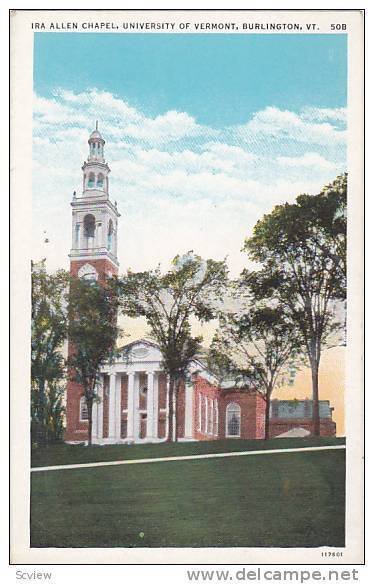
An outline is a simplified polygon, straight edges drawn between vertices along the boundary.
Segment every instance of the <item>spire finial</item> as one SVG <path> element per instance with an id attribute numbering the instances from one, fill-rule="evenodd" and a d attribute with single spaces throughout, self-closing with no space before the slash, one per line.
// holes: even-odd
<path id="1" fill-rule="evenodd" d="M 98 122 L 96 119 L 96 128 L 95 128 L 97 132 L 98 130 Z"/>

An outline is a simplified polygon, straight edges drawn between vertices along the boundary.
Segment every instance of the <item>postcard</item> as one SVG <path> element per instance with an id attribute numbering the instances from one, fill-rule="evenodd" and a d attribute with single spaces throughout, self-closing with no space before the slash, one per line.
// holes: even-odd
<path id="1" fill-rule="evenodd" d="M 11 559 L 13 563 L 65 564 L 359 564 L 363 562 L 363 317 L 362 294 L 364 13 L 357 10 L 16 10 L 11 11 L 11 271 L 12 317 L 11 416 Z"/>

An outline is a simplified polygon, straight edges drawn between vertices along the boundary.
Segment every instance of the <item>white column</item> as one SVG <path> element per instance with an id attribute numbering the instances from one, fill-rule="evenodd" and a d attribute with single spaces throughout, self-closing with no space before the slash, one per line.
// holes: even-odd
<path id="1" fill-rule="evenodd" d="M 116 425 L 116 376 L 115 372 L 110 374 L 109 395 L 109 439 L 115 439 Z"/>
<path id="2" fill-rule="evenodd" d="M 94 400 L 92 406 L 92 438 L 93 440 L 97 440 L 99 427 L 98 426 L 98 408 L 99 404 L 97 400 Z M 96 386 L 96 393 L 99 397 L 100 382 L 98 379 Z"/>
<path id="3" fill-rule="evenodd" d="M 94 439 L 96 440 L 98 436 L 98 402 L 94 401 L 92 405 L 92 437 L 93 441 Z"/>
<path id="4" fill-rule="evenodd" d="M 96 233 L 96 243 L 95 247 L 100 247 L 103 245 L 102 238 L 102 224 L 100 223 L 98 223 Z"/>
<path id="5" fill-rule="evenodd" d="M 208 434 L 208 418 L 209 414 L 208 403 L 208 398 L 209 397 L 205 396 L 205 426 L 204 431 L 205 429 L 205 434 Z"/>
<path id="6" fill-rule="evenodd" d="M 96 437 L 98 441 L 101 441 L 103 437 L 103 386 L 104 380 L 103 382 L 103 377 L 101 374 L 98 384 L 97 392 L 99 400 L 96 404 Z"/>
<path id="7" fill-rule="evenodd" d="M 155 374 L 154 379 L 154 398 L 153 419 L 153 436 L 154 438 L 158 438 L 158 423 L 159 413 L 158 392 L 158 384 L 159 378 L 158 374 Z"/>
<path id="8" fill-rule="evenodd" d="M 135 375 L 133 371 L 128 374 L 128 389 L 127 420 L 127 438 L 133 440 L 134 438 L 134 379 Z"/>
<path id="9" fill-rule="evenodd" d="M 133 425 L 134 429 L 134 439 L 137 440 L 140 435 L 140 428 L 139 405 L 139 393 L 140 377 L 137 371 L 134 378 L 134 402 L 133 413 L 134 421 Z"/>
<path id="10" fill-rule="evenodd" d="M 172 398 L 172 402 L 173 422 L 173 441 L 176 441 L 177 434 L 176 419 L 176 395 L 175 386 Z"/>
<path id="11" fill-rule="evenodd" d="M 210 400 L 210 411 L 211 409 L 210 416 L 210 426 L 211 430 L 210 432 L 213 436 L 214 432 L 214 401 L 212 397 Z"/>
<path id="12" fill-rule="evenodd" d="M 148 438 L 153 438 L 154 418 L 154 372 L 148 372 L 147 375 L 147 416 L 146 437 Z"/>
<path id="13" fill-rule="evenodd" d="M 169 387 L 170 383 L 168 379 L 167 378 L 166 387 L 166 412 L 165 431 L 165 438 L 169 437 L 168 436 L 169 430 L 169 405 L 170 407 L 169 400 Z"/>
<path id="14" fill-rule="evenodd" d="M 185 382 L 185 425 L 184 423 L 185 429 L 185 438 L 192 438 L 193 432 L 193 426 L 192 422 L 193 414 L 193 383 L 189 382 Z"/>
<path id="15" fill-rule="evenodd" d="M 115 409 L 115 438 L 120 440 L 121 436 L 121 374 L 116 376 Z"/>

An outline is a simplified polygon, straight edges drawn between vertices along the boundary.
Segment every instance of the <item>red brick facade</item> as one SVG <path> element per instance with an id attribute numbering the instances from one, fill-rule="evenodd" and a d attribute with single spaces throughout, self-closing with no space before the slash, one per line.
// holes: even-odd
<path id="1" fill-rule="evenodd" d="M 264 437 L 264 424 L 265 402 L 258 394 L 252 393 L 247 390 L 240 390 L 236 389 L 228 390 L 223 390 L 201 377 L 197 376 L 194 383 L 194 438 L 198 440 L 214 440 L 228 438 L 227 419 L 226 412 L 230 404 L 236 404 L 240 409 L 240 427 L 238 437 L 245 439 L 260 439 Z"/>
<path id="2" fill-rule="evenodd" d="M 313 423 L 312 419 L 299 418 L 301 419 L 270 419 L 269 432 L 270 438 L 278 436 L 281 434 L 285 433 L 294 428 L 302 428 L 311 433 L 313 432 Z M 335 436 L 336 432 L 336 423 L 331 419 L 321 419 L 320 420 L 320 436 Z"/>
<path id="3" fill-rule="evenodd" d="M 192 403 L 191 411 L 192 419 L 192 435 L 188 438 L 200 441 L 228 439 L 264 439 L 265 429 L 265 401 L 257 393 L 242 389 L 221 389 L 200 375 L 196 375 L 193 380 Z M 67 417 L 68 422 L 65 437 L 66 441 L 82 441 L 87 439 L 87 423 L 79 418 L 80 406 L 79 402 L 82 395 L 82 388 L 71 381 L 68 386 Z M 158 417 L 157 438 L 162 441 L 166 439 L 167 423 L 167 381 L 164 373 L 158 373 Z M 294 428 L 302 428 L 312 433 L 312 418 L 270 418 L 270 438 L 281 435 Z M 139 374 L 139 440 L 145 440 L 147 427 L 147 390 L 146 392 L 147 377 L 145 372 Z M 126 441 L 128 418 L 128 375 L 120 374 L 120 438 Z M 186 435 L 186 389 L 183 383 L 179 390 L 176 415 L 178 439 L 184 439 Z M 109 376 L 105 374 L 103 378 L 103 439 L 109 439 Z M 336 425 L 332 418 L 321 418 L 321 436 L 333 436 L 336 432 Z M 229 433 L 228 420 L 230 408 L 234 408 L 239 420 L 236 436 Z"/>
<path id="4" fill-rule="evenodd" d="M 65 436 L 66 441 L 82 441 L 87 439 L 87 421 L 80 421 L 80 400 L 84 393 L 82 386 L 70 380 L 67 382 L 66 395 L 66 418 L 67 422 Z M 72 260 L 70 264 L 70 274 L 74 277 L 78 277 L 78 273 L 81 267 L 88 263 L 96 269 L 99 282 L 104 282 L 108 274 L 117 275 L 118 270 L 115 264 L 105 257 L 101 259 L 92 259 Z M 109 381 L 108 376 L 104 376 L 103 407 L 103 438 L 108 437 L 108 397 Z M 69 343 L 68 350 L 69 356 L 74 349 Z"/>

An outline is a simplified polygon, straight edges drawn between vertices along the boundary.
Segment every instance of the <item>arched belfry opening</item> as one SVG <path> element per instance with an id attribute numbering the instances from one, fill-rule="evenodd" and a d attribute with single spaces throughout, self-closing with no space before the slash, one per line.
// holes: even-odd
<path id="1" fill-rule="evenodd" d="M 95 184 L 95 174 L 92 172 L 90 172 L 88 176 L 87 187 L 90 188 L 94 188 Z"/>
<path id="2" fill-rule="evenodd" d="M 96 223 L 94 215 L 90 214 L 87 214 L 84 218 L 84 236 L 87 238 L 93 238 L 95 237 L 95 233 Z"/>
<path id="3" fill-rule="evenodd" d="M 104 180 L 104 175 L 101 173 L 99 173 L 97 178 L 97 182 L 96 184 L 97 188 L 101 189 L 103 188 Z"/>

